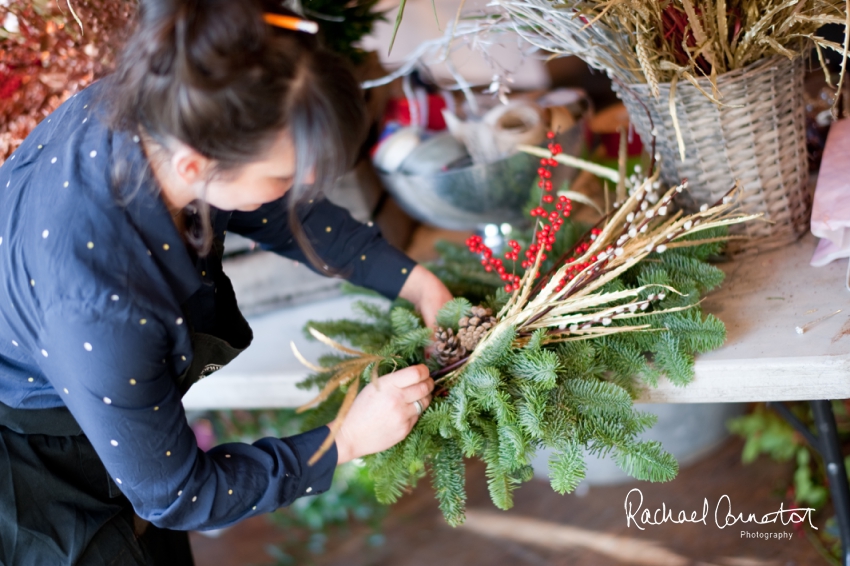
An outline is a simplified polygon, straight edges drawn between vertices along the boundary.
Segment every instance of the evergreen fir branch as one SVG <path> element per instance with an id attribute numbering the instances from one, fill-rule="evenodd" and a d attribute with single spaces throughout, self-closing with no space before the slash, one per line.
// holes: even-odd
<path id="1" fill-rule="evenodd" d="M 331 321 L 309 321 L 305 328 L 311 327 L 326 335 L 335 339 L 344 340 L 354 347 L 369 352 L 373 352 L 379 349 L 392 337 L 391 327 L 378 324 L 347 319 Z M 311 335 L 309 340 L 315 340 Z"/>
<path id="2" fill-rule="evenodd" d="M 631 432 L 635 425 L 628 425 L 629 420 L 634 419 L 633 412 L 620 419 L 613 419 L 599 414 L 587 415 L 576 423 L 576 439 L 583 444 L 588 453 L 601 457 L 605 456 L 616 450 L 624 450 L 635 443 L 635 434 Z"/>
<path id="3" fill-rule="evenodd" d="M 376 499 L 381 503 L 386 504 L 392 504 L 400 498 L 408 484 L 409 475 L 405 472 L 403 456 L 404 443 L 400 443 L 387 450 L 377 454 L 371 455 L 365 458 L 370 470 L 370 476 L 374 479 Z"/>
<path id="4" fill-rule="evenodd" d="M 497 390 L 501 383 L 501 374 L 499 370 L 492 366 L 479 366 L 477 367 L 470 367 L 463 373 L 463 381 L 467 386 L 475 389 L 475 394 L 484 399 Z M 491 401 L 491 406 L 495 401 Z"/>
<path id="5" fill-rule="evenodd" d="M 317 388 L 321 389 L 333 376 L 335 372 L 327 371 L 329 372 L 316 373 L 312 374 L 304 380 L 296 384 L 297 389 L 308 390 Z M 331 367 L 339 362 L 335 362 L 331 364 L 320 364 L 326 367 Z M 331 358 L 324 358 L 329 362 Z M 337 358 L 341 361 L 344 358 Z"/>
<path id="6" fill-rule="evenodd" d="M 502 390 L 496 389 L 486 397 L 479 400 L 483 409 L 491 411 L 498 425 L 517 422 L 516 409 L 515 410 L 512 397 L 506 392 Z"/>
<path id="7" fill-rule="evenodd" d="M 651 368 L 645 355 L 633 343 L 622 336 L 615 335 L 601 338 L 596 342 L 597 353 L 602 364 L 610 370 L 612 381 L 632 395 L 635 391 L 635 377 L 641 377 L 648 381 L 656 377 L 656 372 Z"/>
<path id="8" fill-rule="evenodd" d="M 460 318 L 468 315 L 473 305 L 465 298 L 459 297 L 451 300 L 442 307 L 437 314 L 437 323 L 440 327 L 457 329 Z"/>
<path id="9" fill-rule="evenodd" d="M 459 431 L 467 430 L 469 425 L 467 420 L 469 411 L 466 388 L 462 383 L 451 389 L 448 401 L 452 409 L 452 416 L 454 424 L 454 428 Z"/>
<path id="10" fill-rule="evenodd" d="M 672 286 L 673 284 L 667 271 L 660 263 L 645 263 L 638 266 L 636 270 L 638 274 L 636 282 L 638 286 L 661 285 L 668 286 Z"/>
<path id="11" fill-rule="evenodd" d="M 710 314 L 703 318 L 698 310 L 684 311 L 664 316 L 664 326 L 670 330 L 677 338 L 684 342 L 688 352 L 695 353 L 704 353 L 719 348 L 726 340 L 726 329 L 724 324 L 714 316 Z"/>
<path id="12" fill-rule="evenodd" d="M 662 372 L 667 376 L 670 381 L 676 385 L 682 386 L 692 381 L 694 376 L 693 361 L 693 356 L 687 352 L 680 339 L 671 332 L 663 332 L 654 351 L 654 361 Z"/>
<path id="13" fill-rule="evenodd" d="M 499 447 L 499 452 L 501 467 L 508 472 L 515 470 L 519 466 L 528 464 L 527 452 L 530 448 L 521 428 L 516 422 L 501 422 L 498 427 Z"/>
<path id="14" fill-rule="evenodd" d="M 530 351 L 539 351 L 542 347 L 544 343 L 546 336 L 546 329 L 542 328 L 533 332 L 531 337 L 528 342 L 525 346 L 525 350 Z"/>
<path id="15" fill-rule="evenodd" d="M 509 471 L 504 469 L 502 465 L 499 435 L 497 427 L 492 421 L 483 421 L 483 430 L 487 440 L 482 458 L 486 465 L 485 474 L 487 478 L 488 489 L 491 499 L 496 507 L 505 510 L 509 509 L 513 506 L 512 495 L 515 483 L 509 475 Z"/>
<path id="16" fill-rule="evenodd" d="M 678 286 L 684 287 L 689 283 L 694 284 L 699 291 L 704 293 L 718 287 L 726 277 L 723 271 L 712 265 L 695 258 L 673 253 L 658 254 L 664 267 L 670 271 L 672 284 L 681 292 L 686 292 Z"/>
<path id="17" fill-rule="evenodd" d="M 585 478 L 586 472 L 586 467 L 581 448 L 577 443 L 568 443 L 562 451 L 552 453 L 549 459 L 549 466 L 550 482 L 554 491 L 562 495 L 574 491 L 580 482 Z"/>
<path id="18" fill-rule="evenodd" d="M 549 448 L 558 449 L 564 444 L 574 440 L 578 437 L 577 422 L 580 420 L 576 414 L 571 411 L 567 405 L 565 392 L 560 387 L 549 391 L 549 398 L 544 415 L 543 444 Z"/>
<path id="19" fill-rule="evenodd" d="M 565 378 L 585 378 L 600 377 L 604 374 L 605 368 L 599 364 L 596 353 L 596 348 L 593 341 L 589 341 L 566 342 L 558 344 L 555 348 L 561 362 L 561 372 Z"/>
<path id="20" fill-rule="evenodd" d="M 624 433 L 630 436 L 634 437 L 655 425 L 658 419 L 658 416 L 652 413 L 634 410 L 632 413 L 631 417 L 624 422 Z"/>
<path id="21" fill-rule="evenodd" d="M 439 502 L 439 507 L 448 524 L 454 527 L 463 523 L 465 516 L 466 493 L 465 488 L 465 466 L 461 449 L 454 440 L 446 440 L 441 446 L 439 450 L 435 453 L 431 463 L 433 472 L 432 477 L 435 494 Z"/>
<path id="22" fill-rule="evenodd" d="M 512 358 L 507 368 L 513 379 L 535 381 L 547 390 L 556 386 L 558 372 L 561 368 L 560 361 L 556 353 L 549 350 L 531 350 L 526 348 L 517 352 Z"/>
<path id="23" fill-rule="evenodd" d="M 677 239 L 676 242 L 689 241 L 714 240 L 713 242 L 698 245 L 671 249 L 671 252 L 694 258 L 704 262 L 709 260 L 713 256 L 720 254 L 725 246 L 725 244 L 721 239 L 729 235 L 728 227 L 724 226 L 720 226 L 695 234 L 690 234 Z"/>
<path id="24" fill-rule="evenodd" d="M 560 386 L 565 394 L 565 400 L 568 406 L 575 411 L 587 415 L 598 415 L 618 417 L 632 413 L 632 400 L 627 391 L 613 383 L 603 381 L 587 379 L 571 379 L 566 381 Z"/>
<path id="25" fill-rule="evenodd" d="M 483 435 L 475 429 L 477 427 L 471 427 L 460 431 L 458 436 L 461 448 L 465 457 L 470 458 L 481 454 L 484 448 L 485 440 Z"/>
<path id="26" fill-rule="evenodd" d="M 385 308 L 378 304 L 367 301 L 356 301 L 352 306 L 353 310 L 361 316 L 367 319 L 371 319 L 373 322 L 386 328 L 386 332 L 391 335 L 392 331 L 391 321 L 389 315 L 389 309 Z"/>
<path id="27" fill-rule="evenodd" d="M 504 291 L 503 287 L 500 286 L 496 288 L 495 293 L 487 296 L 483 302 L 485 307 L 489 308 L 494 312 L 499 312 L 507 303 L 510 298 L 510 294 Z"/>
<path id="28" fill-rule="evenodd" d="M 510 356 L 512 344 L 516 335 L 516 327 L 503 325 L 486 336 L 474 351 L 467 366 L 470 368 L 480 368 L 490 366 L 498 366 L 502 361 Z"/>
<path id="29" fill-rule="evenodd" d="M 485 471 L 488 485 L 488 489 L 491 499 L 496 507 L 503 510 L 509 510 L 513 505 L 513 497 L 512 493 L 515 488 L 514 482 L 507 472 L 497 465 L 492 465 L 488 464 Z"/>
<path id="30" fill-rule="evenodd" d="M 615 461 L 618 466 L 629 475 L 638 479 L 653 482 L 664 482 L 672 480 L 678 474 L 678 464 L 674 457 L 662 449 L 659 441 L 643 441 L 623 449 L 618 450 L 615 454 Z"/>
<path id="31" fill-rule="evenodd" d="M 311 430 L 325 425 L 333 420 L 336 416 L 344 396 L 344 392 L 337 390 L 326 400 L 318 406 L 304 413 L 304 419 L 303 430 Z"/>
<path id="32" fill-rule="evenodd" d="M 545 432 L 546 426 L 546 411 L 549 398 L 548 391 L 542 391 L 538 388 L 526 386 L 519 389 L 523 392 L 518 403 L 518 420 L 523 428 L 531 438 L 542 440 L 546 436 Z"/>
<path id="33" fill-rule="evenodd" d="M 390 315 L 392 327 L 392 332 L 394 336 L 404 335 L 422 328 L 423 325 L 420 317 L 408 309 L 401 307 L 395 307 L 390 310 Z"/>
<path id="34" fill-rule="evenodd" d="M 509 474 L 510 479 L 517 485 L 527 482 L 534 478 L 534 468 L 530 465 L 523 465 L 513 471 Z"/>
<path id="35" fill-rule="evenodd" d="M 393 338 L 390 344 L 390 348 L 394 354 L 413 363 L 422 363 L 424 360 L 424 349 L 432 343 L 433 331 L 429 328 L 418 328 L 406 333 L 397 335 Z"/>
<path id="36" fill-rule="evenodd" d="M 451 404 L 442 400 L 435 399 L 427 410 L 418 421 L 416 427 L 421 429 L 427 434 L 440 436 L 444 438 L 450 438 L 453 434 L 453 425 L 451 411 Z"/>
<path id="37" fill-rule="evenodd" d="M 404 441 L 403 452 L 403 462 L 407 473 L 413 478 L 413 482 L 408 482 L 411 486 L 415 485 L 415 481 L 419 479 L 425 472 L 425 456 L 432 451 L 431 436 L 426 434 L 420 429 L 414 429 Z"/>

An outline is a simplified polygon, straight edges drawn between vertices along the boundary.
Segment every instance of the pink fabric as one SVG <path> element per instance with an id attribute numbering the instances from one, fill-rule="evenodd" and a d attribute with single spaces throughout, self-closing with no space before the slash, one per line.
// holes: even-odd
<path id="1" fill-rule="evenodd" d="M 811 261 L 812 266 L 822 266 L 836 259 L 850 257 L 850 119 L 845 119 L 834 123 L 830 129 L 818 178 L 817 186 L 814 197 L 811 221 L 811 232 L 821 239 Z"/>

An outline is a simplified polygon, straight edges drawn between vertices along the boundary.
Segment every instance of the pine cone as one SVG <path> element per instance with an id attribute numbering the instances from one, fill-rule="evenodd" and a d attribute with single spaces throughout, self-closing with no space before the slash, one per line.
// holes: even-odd
<path id="1" fill-rule="evenodd" d="M 457 336 L 462 346 L 468 351 L 472 351 L 477 345 L 486 332 L 496 324 L 496 318 L 494 317 L 491 309 L 478 306 L 472 307 L 471 312 L 469 317 L 464 317 L 459 320 L 459 330 Z"/>
<path id="2" fill-rule="evenodd" d="M 467 353 L 467 349 L 460 343 L 452 328 L 438 328 L 435 334 L 435 356 L 440 365 L 444 367 L 452 364 L 464 357 Z"/>

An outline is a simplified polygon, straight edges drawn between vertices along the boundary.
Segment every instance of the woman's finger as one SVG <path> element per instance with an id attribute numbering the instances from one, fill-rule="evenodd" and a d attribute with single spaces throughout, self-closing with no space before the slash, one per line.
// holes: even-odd
<path id="1" fill-rule="evenodd" d="M 419 399 L 418 399 L 411 403 L 409 403 L 411 417 L 414 419 L 414 422 L 425 412 L 430 404 L 432 397 L 431 395 L 427 395 Z M 416 401 L 420 402 L 421 408 L 421 414 L 416 406 Z"/>
<path id="2" fill-rule="evenodd" d="M 434 388 L 434 381 L 430 377 L 425 380 L 401 389 L 402 397 L 403 400 L 408 403 L 412 403 L 416 400 L 420 399 L 429 395 Z"/>
<path id="3" fill-rule="evenodd" d="M 401 389 L 423 381 L 429 378 L 429 370 L 425 365 L 421 364 L 402 369 L 387 375 L 381 378 L 382 382 L 390 384 Z"/>

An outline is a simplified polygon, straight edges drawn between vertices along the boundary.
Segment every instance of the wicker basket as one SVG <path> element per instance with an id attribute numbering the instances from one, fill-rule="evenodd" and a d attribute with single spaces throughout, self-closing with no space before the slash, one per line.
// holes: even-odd
<path id="1" fill-rule="evenodd" d="M 739 180 L 744 188 L 743 209 L 749 213 L 763 213 L 763 218 L 770 222 L 754 221 L 732 227 L 731 232 L 749 237 L 731 241 L 729 249 L 732 254 L 778 247 L 794 241 L 807 231 L 810 213 L 803 90 L 804 63 L 801 58 L 791 61 L 786 58 L 776 57 L 757 62 L 742 69 L 725 73 L 716 79 L 724 106 L 718 107 L 688 81 L 679 81 L 675 93 L 676 112 L 685 148 L 685 160 L 681 161 L 669 103 L 670 83 L 661 84 L 659 98 L 652 98 L 647 84 L 614 85 L 627 108 L 634 127 L 645 142 L 651 139 L 650 113 L 657 133 L 655 150 L 660 154 L 662 178 L 666 183 L 676 184 L 688 178 L 690 197 L 680 204 L 687 208 L 718 201 Z M 708 79 L 700 79 L 700 86 L 707 92 L 713 92 Z"/>

